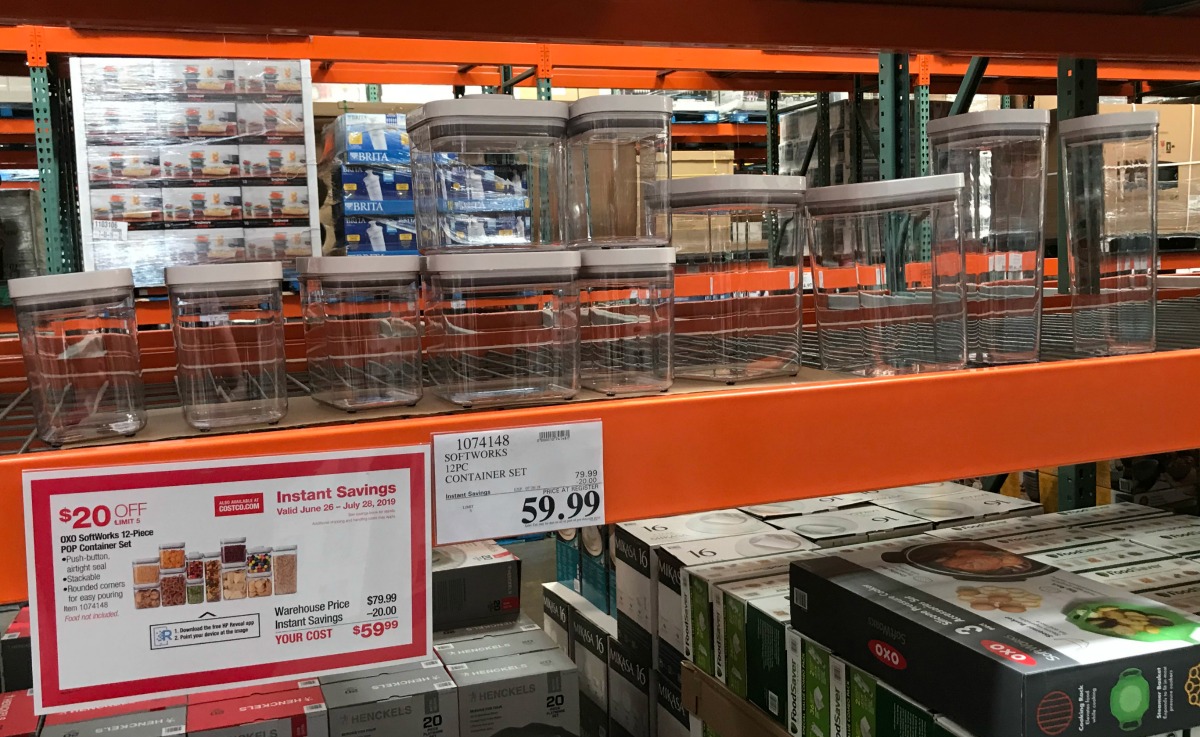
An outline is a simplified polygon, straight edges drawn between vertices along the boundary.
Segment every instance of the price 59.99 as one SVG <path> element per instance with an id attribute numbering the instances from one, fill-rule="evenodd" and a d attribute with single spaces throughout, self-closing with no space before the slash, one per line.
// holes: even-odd
<path id="1" fill-rule="evenodd" d="M 531 496 L 524 499 L 521 522 L 526 525 L 536 522 L 544 522 L 554 519 L 560 520 L 591 516 L 597 512 L 601 501 L 599 493 L 595 489 L 585 493 L 571 492 L 565 498 L 565 509 L 560 511 L 558 507 L 558 499 L 551 495 Z"/>

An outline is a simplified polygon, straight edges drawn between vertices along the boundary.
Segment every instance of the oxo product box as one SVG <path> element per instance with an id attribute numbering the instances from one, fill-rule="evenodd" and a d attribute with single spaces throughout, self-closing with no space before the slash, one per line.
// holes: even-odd
<path id="1" fill-rule="evenodd" d="M 827 555 L 794 562 L 791 571 L 791 619 L 793 628 L 827 646 L 849 663 L 875 677 L 902 685 L 907 695 L 980 737 L 1036 737 L 1068 734 L 1095 737 L 1157 734 L 1200 724 L 1200 620 L 1155 601 L 993 546 L 989 541 L 945 540 L 924 536 L 829 551 Z"/>
<path id="2" fill-rule="evenodd" d="M 453 545 L 440 546 L 433 548 L 432 572 L 433 630 L 440 630 L 516 620 L 520 612 L 521 562 L 515 555 L 490 540 Z"/>
<path id="3" fill-rule="evenodd" d="M 326 706 L 321 688 L 314 685 L 306 688 L 240 696 L 226 700 L 189 704 L 187 708 L 187 734 L 205 737 L 328 737 L 329 725 Z"/>
<path id="4" fill-rule="evenodd" d="M 458 705 L 455 684 L 441 666 L 432 668 L 423 668 L 324 685 L 322 690 L 328 711 L 329 737 L 391 737 L 395 735 L 410 737 L 458 737 Z"/>
<path id="5" fill-rule="evenodd" d="M 553 649 L 453 665 L 446 668 L 458 686 L 459 718 L 459 736 L 464 737 L 510 737 L 544 735 L 548 737 L 579 737 L 579 687 L 577 669 L 564 652 Z"/>
<path id="6" fill-rule="evenodd" d="M 33 697 L 31 689 L 12 692 L 0 693 L 0 737 L 36 737 L 38 731 L 39 719 L 34 712 Z"/>
<path id="7" fill-rule="evenodd" d="M 772 527 L 740 511 L 727 510 L 621 523 L 617 525 L 615 536 L 616 558 L 617 616 L 621 642 L 654 650 L 651 665 L 657 661 L 658 636 L 658 551 L 666 545 L 752 533 L 764 533 L 773 531 Z"/>

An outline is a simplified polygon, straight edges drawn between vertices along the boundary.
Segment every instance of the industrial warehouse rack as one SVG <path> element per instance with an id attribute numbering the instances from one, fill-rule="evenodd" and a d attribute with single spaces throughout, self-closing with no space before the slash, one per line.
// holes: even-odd
<path id="1" fill-rule="evenodd" d="M 35 93 L 35 129 L 51 271 L 71 271 L 78 266 L 62 114 L 70 90 L 54 72 L 67 54 L 310 59 L 317 82 L 526 85 L 654 89 L 797 89 L 880 94 L 889 137 L 878 142 L 884 176 L 903 176 L 904 144 L 905 117 L 910 93 L 920 102 L 939 92 L 1045 94 L 1058 86 L 1069 114 L 1083 114 L 1100 93 L 1133 97 L 1200 79 L 1200 17 L 1146 15 L 1135 2 L 1030 1 L 1018 12 L 962 1 L 959 8 L 754 0 L 733 10 L 667 0 L 647 23 L 627 24 L 557 0 L 534 16 L 490 12 L 442 14 L 438 8 L 372 9 L 369 18 L 339 12 L 338 29 L 363 35 L 301 35 L 306 31 L 330 33 L 329 9 L 301 3 L 287 22 L 288 34 L 256 7 L 229 18 L 189 17 L 198 7 L 157 7 L 149 14 L 131 2 L 37 10 L 39 25 L 0 27 L 0 58 L 29 65 Z M 0 341 L 0 446 L 0 602 L 25 598 L 21 473 L 26 470 L 179 461 L 427 443 L 432 434 L 598 419 L 604 422 L 606 505 L 609 522 L 1088 461 L 1200 446 L 1200 427 L 1189 410 L 1200 402 L 1200 289 L 1171 289 L 1163 293 L 1163 353 L 868 380 L 851 379 L 806 368 L 797 379 L 725 387 L 688 384 L 663 396 L 609 400 L 595 395 L 553 406 L 463 412 L 425 401 L 414 410 L 345 415 L 308 406 L 295 324 L 288 336 L 295 377 L 293 416 L 276 428 L 199 436 L 181 429 L 90 447 L 35 451 L 19 384 L 23 374 L 15 339 Z M 168 330 L 143 335 L 149 371 L 174 366 Z M 624 42 L 841 49 L 819 53 L 615 45 Z M 770 141 L 773 115 L 759 128 L 690 129 L 685 135 L 753 135 Z M 1063 314 L 1047 320 L 1047 356 L 1060 357 Z M 557 43 L 415 40 L 384 35 L 460 38 L 540 38 Z M 177 415 L 168 383 L 156 395 L 152 417 Z M 862 49 L 950 49 L 955 55 L 863 54 Z M 221 36 L 159 32 L 149 25 L 229 29 Z M 1063 506 L 1089 504 L 1087 489 L 1066 482 Z M 159 302 L 139 311 L 144 326 L 168 323 Z M 1071 53 L 1117 60 L 1095 64 L 1055 56 Z M 980 51 L 1026 57 L 984 60 L 966 55 Z M 828 159 L 818 145 L 810 158 L 817 173 Z M 0 328 L 12 334 L 11 315 Z"/>

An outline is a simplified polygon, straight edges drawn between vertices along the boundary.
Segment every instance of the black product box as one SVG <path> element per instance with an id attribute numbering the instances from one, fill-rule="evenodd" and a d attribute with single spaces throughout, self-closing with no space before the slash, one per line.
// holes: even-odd
<path id="1" fill-rule="evenodd" d="M 437 631 L 516 620 L 520 613 L 521 562 L 515 555 L 491 541 L 481 541 L 462 544 L 435 547 L 432 564 L 433 612 L 433 629 Z"/>
<path id="2" fill-rule="evenodd" d="M 1120 737 L 1158 734 L 1200 724 L 1200 620 L 1157 602 L 1059 569 L 979 540 L 950 540 L 921 536 L 829 551 L 829 555 L 794 562 L 791 571 L 791 616 L 794 629 L 832 649 L 848 663 L 901 688 L 915 700 L 948 717 L 978 737 Z"/>
<path id="3" fill-rule="evenodd" d="M 25 606 L 10 620 L 0 636 L 0 664 L 2 671 L 0 682 L 6 692 L 26 690 L 33 687 L 31 626 L 29 609 Z M 7 619 L 9 613 L 0 614 L 0 619 Z"/>

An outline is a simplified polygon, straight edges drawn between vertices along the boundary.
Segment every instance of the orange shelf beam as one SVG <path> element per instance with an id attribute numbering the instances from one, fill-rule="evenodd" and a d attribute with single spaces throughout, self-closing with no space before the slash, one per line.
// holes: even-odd
<path id="1" fill-rule="evenodd" d="M 757 123 L 680 123 L 671 126 L 672 143 L 755 142 L 766 142 L 766 124 Z"/>
<path id="2" fill-rule="evenodd" d="M 24 551 L 20 477 L 26 470 L 197 460 L 428 443 L 433 433 L 488 430 L 524 425 L 601 419 L 604 424 L 606 507 L 609 522 L 1003 472 L 1200 446 L 1200 425 L 1177 410 L 1200 403 L 1200 350 L 1166 353 L 867 380 L 842 380 L 740 388 L 649 398 L 570 403 L 547 407 L 354 422 L 330 410 L 331 425 L 46 452 L 0 458 L 0 561 L 0 602 L 25 596 Z M 1048 395 L 1075 409 L 1052 423 L 1029 423 L 1029 418 L 1043 412 Z M 865 437 L 862 416 L 877 416 L 881 407 L 887 409 L 886 443 Z M 1113 386 L 1161 387 L 1169 391 L 1169 401 L 1144 392 L 1111 392 Z M 1114 431 L 1111 417 L 1120 417 L 1124 432 Z M 779 463 L 756 463 L 761 458 L 779 458 Z"/>

